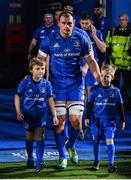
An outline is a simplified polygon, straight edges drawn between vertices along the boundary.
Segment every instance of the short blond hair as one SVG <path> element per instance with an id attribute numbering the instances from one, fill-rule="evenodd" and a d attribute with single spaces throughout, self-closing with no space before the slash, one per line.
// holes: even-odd
<path id="1" fill-rule="evenodd" d="M 116 73 L 117 67 L 114 65 L 105 64 L 101 67 L 101 71 L 107 71 L 107 73 L 109 73 L 112 77 L 114 80 L 115 71 Z"/>
<path id="2" fill-rule="evenodd" d="M 44 63 L 46 62 L 36 57 L 34 57 L 30 59 L 29 64 L 29 70 L 31 71 L 32 70 L 34 65 L 45 66 L 46 63 Z"/>

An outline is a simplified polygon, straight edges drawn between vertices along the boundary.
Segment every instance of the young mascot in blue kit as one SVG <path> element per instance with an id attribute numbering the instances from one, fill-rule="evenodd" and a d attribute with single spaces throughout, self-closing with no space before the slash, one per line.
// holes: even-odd
<path id="1" fill-rule="evenodd" d="M 86 119 L 85 122 L 86 126 L 90 126 L 93 142 L 93 147 L 95 160 L 91 170 L 95 171 L 99 169 L 100 162 L 100 144 L 103 134 L 106 140 L 106 144 L 108 148 L 108 164 L 109 162 L 108 172 L 111 173 L 117 170 L 117 168 L 114 164 L 115 149 L 114 142 L 114 136 L 116 128 L 115 120 L 118 110 L 119 116 L 120 114 L 121 129 L 124 130 L 125 126 L 125 122 L 123 106 L 123 102 L 119 89 L 112 85 L 111 82 L 114 78 L 114 76 L 116 69 L 111 65 L 103 65 L 102 69 L 101 70 L 101 83 L 93 87 L 90 92 L 88 102 L 88 111 L 86 115 Z M 88 121 L 91 116 L 93 110 L 93 116 L 94 116 L 93 120 Z"/>
<path id="2" fill-rule="evenodd" d="M 34 167 L 33 148 L 33 140 L 35 140 L 36 144 L 36 172 L 39 173 L 40 169 L 44 162 L 43 160 L 44 146 L 44 136 L 43 136 L 46 124 L 47 103 L 47 99 L 53 116 L 54 125 L 58 124 L 54 102 L 52 95 L 52 88 L 51 83 L 42 77 L 45 73 L 45 62 L 40 60 L 37 58 L 33 58 L 30 60 L 29 67 L 30 71 L 32 75 L 28 76 L 22 80 L 19 84 L 17 91 L 17 93 L 15 96 L 15 103 L 17 118 L 21 122 L 24 118 L 24 121 L 26 132 L 26 147 L 28 158 L 27 163 L 27 167 L 32 168 L 30 167 Z M 21 111 L 20 104 L 20 97 L 23 96 L 23 112 Z"/>

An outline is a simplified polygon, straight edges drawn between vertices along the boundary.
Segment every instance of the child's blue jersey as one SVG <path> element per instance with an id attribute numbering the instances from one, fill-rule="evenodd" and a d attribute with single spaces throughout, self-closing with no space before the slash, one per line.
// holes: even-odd
<path id="1" fill-rule="evenodd" d="M 53 25 L 49 27 L 43 26 L 38 27 L 35 32 L 33 38 L 37 40 L 38 44 L 38 48 L 40 46 L 41 42 L 46 36 L 55 31 L 55 26 Z"/>
<path id="2" fill-rule="evenodd" d="M 34 115 L 38 115 L 38 113 L 45 111 L 47 105 L 46 102 L 49 97 L 52 97 L 52 87 L 50 83 L 50 82 L 43 78 L 38 82 L 35 82 L 30 75 L 29 77 L 28 77 L 24 79 L 20 82 L 17 90 L 17 94 L 21 96 L 23 96 L 23 106 L 24 112 Z"/>
<path id="3" fill-rule="evenodd" d="M 81 33 L 75 30 L 74 30 L 71 36 L 67 38 L 63 38 L 60 34 L 59 31 L 57 31 L 51 34 L 43 41 L 42 41 L 39 52 L 42 55 L 46 57 L 47 54 L 51 55 L 50 56 L 50 80 L 52 84 L 55 89 L 69 90 L 82 86 L 82 74 L 80 66 L 81 60 L 81 56 L 89 55 L 93 53 L 92 48 L 91 42 Z"/>
<path id="4" fill-rule="evenodd" d="M 93 111 L 95 118 L 97 118 L 111 120 L 115 119 L 117 112 L 117 107 L 118 103 L 123 103 L 122 96 L 121 98 L 120 90 L 114 86 L 112 85 L 109 87 L 108 88 L 104 87 L 100 84 L 98 85 L 93 87 L 90 92 L 88 102 L 94 103 Z"/>

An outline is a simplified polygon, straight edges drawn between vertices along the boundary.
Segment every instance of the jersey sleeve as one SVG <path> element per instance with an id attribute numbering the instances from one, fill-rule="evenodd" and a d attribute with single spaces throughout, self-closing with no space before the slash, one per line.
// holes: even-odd
<path id="1" fill-rule="evenodd" d="M 82 43 L 83 47 L 83 51 L 82 52 L 83 56 L 91 55 L 95 55 L 94 54 L 92 43 L 87 33 L 86 34 L 85 36 L 83 33 L 82 41 L 83 45 Z"/>
<path id="2" fill-rule="evenodd" d="M 52 87 L 51 83 L 48 81 L 47 82 L 47 98 L 49 98 L 53 96 Z"/>
<path id="3" fill-rule="evenodd" d="M 116 98 L 117 103 L 119 103 L 123 104 L 123 100 L 119 89 L 117 89 L 117 100 Z"/>
<path id="4" fill-rule="evenodd" d="M 44 38 L 41 43 L 39 50 L 39 54 L 45 57 L 47 57 L 47 55 L 50 55 L 49 42 L 49 37 L 48 36 Z"/>
<path id="5" fill-rule="evenodd" d="M 103 42 L 104 42 L 102 32 L 99 30 L 97 30 L 96 34 L 99 40 Z"/>
<path id="6" fill-rule="evenodd" d="M 17 89 L 17 95 L 22 96 L 24 94 L 25 90 L 25 80 L 24 80 L 20 81 L 20 82 Z"/>
<path id="7" fill-rule="evenodd" d="M 94 88 L 91 88 L 88 99 L 88 102 L 94 103 L 95 101 L 95 92 Z"/>
<path id="8" fill-rule="evenodd" d="M 41 28 L 37 28 L 34 33 L 33 38 L 37 40 L 39 39 L 39 35 L 40 31 L 39 33 L 40 29 Z"/>

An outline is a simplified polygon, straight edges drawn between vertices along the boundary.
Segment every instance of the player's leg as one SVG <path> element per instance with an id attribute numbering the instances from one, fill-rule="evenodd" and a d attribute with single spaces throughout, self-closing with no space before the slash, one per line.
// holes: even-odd
<path id="1" fill-rule="evenodd" d="M 116 124 L 112 121 L 110 121 L 110 122 L 106 124 L 105 129 L 106 144 L 108 149 L 108 164 L 109 162 L 108 172 L 111 173 L 115 172 L 117 169 L 117 168 L 114 164 L 115 150 L 114 139 L 114 135 L 116 128 Z"/>
<path id="2" fill-rule="evenodd" d="M 33 150 L 33 146 L 34 132 L 31 132 L 27 130 L 26 133 L 26 149 L 28 158 L 27 163 L 27 167 L 29 168 L 33 168 L 34 166 Z"/>
<path id="3" fill-rule="evenodd" d="M 35 132 L 34 137 L 36 144 L 36 172 L 39 173 L 41 168 L 43 167 L 44 162 L 43 158 L 44 152 L 44 135 L 46 124 L 46 109 L 45 111 L 39 114 L 39 116 L 35 117 L 35 121 L 34 125 L 35 129 L 34 127 L 35 131 L 33 132 Z"/>
<path id="4" fill-rule="evenodd" d="M 66 149 L 65 144 L 67 137 L 67 125 L 66 123 L 66 128 L 65 130 L 66 114 L 66 106 L 64 101 L 58 101 L 54 102 L 56 103 L 56 108 L 57 116 L 59 120 L 59 122 L 58 126 L 55 127 L 55 138 L 57 147 L 59 154 L 59 159 L 58 168 L 63 169 L 65 169 L 67 165 Z"/>
<path id="5" fill-rule="evenodd" d="M 85 77 L 85 82 L 84 87 L 85 85 L 84 96 L 84 106 L 85 104 L 82 120 L 82 130 L 80 132 L 79 136 L 79 140 L 83 140 L 85 136 L 86 129 L 85 122 L 85 116 L 88 109 L 87 108 L 88 97 L 90 92 L 90 90 L 93 86 L 97 84 L 97 82 L 93 75 L 92 74 L 90 70 L 89 69 Z"/>
<path id="6" fill-rule="evenodd" d="M 83 115 L 84 106 L 82 102 L 76 101 L 77 102 L 72 102 L 68 105 L 69 113 L 70 125 L 69 136 L 69 140 L 67 146 L 69 155 L 72 162 L 72 163 L 77 164 L 78 162 L 78 155 L 75 149 L 75 146 L 74 145 L 77 138 L 79 134 L 82 127 L 82 113 Z"/>
<path id="7" fill-rule="evenodd" d="M 93 142 L 93 148 L 94 160 L 93 167 L 92 165 L 91 170 L 96 171 L 99 169 L 100 163 L 100 151 L 101 135 L 100 120 L 98 119 L 91 119 L 90 122 L 91 120 L 90 124 L 90 128 Z"/>
<path id="8" fill-rule="evenodd" d="M 28 168 L 32 168 L 34 167 L 34 163 L 33 150 L 34 133 L 34 130 L 32 124 L 31 120 L 32 122 L 32 117 L 25 113 L 24 116 L 24 125 L 26 132 L 26 149 L 28 158 L 27 161 L 27 166 Z"/>
<path id="9" fill-rule="evenodd" d="M 43 137 L 44 132 L 44 128 L 35 128 L 35 135 L 36 149 L 36 169 L 37 173 L 39 173 L 41 168 L 41 165 L 43 165 L 43 161 L 44 149 L 44 135 Z"/>

